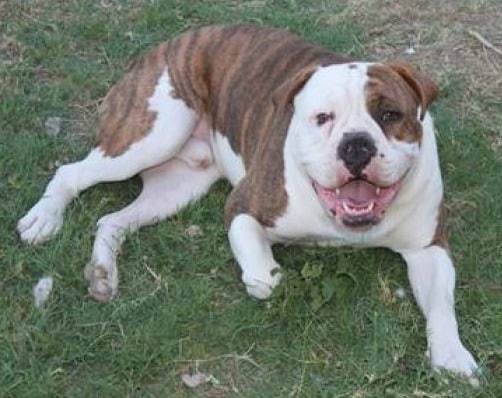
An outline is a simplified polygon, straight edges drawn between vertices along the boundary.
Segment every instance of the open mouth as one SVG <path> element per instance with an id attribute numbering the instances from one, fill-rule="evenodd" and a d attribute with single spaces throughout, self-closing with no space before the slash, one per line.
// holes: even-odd
<path id="1" fill-rule="evenodd" d="M 332 215 L 341 220 L 344 225 L 351 228 L 360 228 L 369 227 L 378 223 L 383 217 L 385 211 L 394 199 L 402 184 L 404 177 L 396 183 L 388 186 L 379 186 L 371 182 L 364 179 L 354 179 L 339 187 L 333 188 L 326 188 L 316 182 L 312 183 L 316 193 L 326 209 L 330 211 Z"/>

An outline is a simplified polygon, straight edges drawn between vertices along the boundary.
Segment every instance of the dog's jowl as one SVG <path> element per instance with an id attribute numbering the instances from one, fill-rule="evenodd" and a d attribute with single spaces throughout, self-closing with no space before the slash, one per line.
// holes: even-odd
<path id="1" fill-rule="evenodd" d="M 280 265 L 275 261 L 270 245 L 287 241 L 345 245 L 386 247 L 401 254 L 407 264 L 409 278 L 417 301 L 426 319 L 428 350 L 432 365 L 474 378 L 477 365 L 460 341 L 454 309 L 455 270 L 441 228 L 441 207 L 443 190 L 433 124 L 427 109 L 438 93 L 434 81 L 409 65 L 360 62 L 332 53 L 283 30 L 245 26 L 213 26 L 187 32 L 153 49 L 131 65 L 123 78 L 111 90 L 103 101 L 98 143 L 82 161 L 61 166 L 34 207 L 19 221 L 18 230 L 23 242 L 37 244 L 56 234 L 62 225 L 65 208 L 81 191 L 97 183 L 122 180 L 140 174 L 143 181 L 142 193 L 128 207 L 99 219 L 91 259 L 85 269 L 90 295 L 99 301 L 114 298 L 118 288 L 117 255 L 126 233 L 165 218 L 207 193 L 212 184 L 224 177 L 234 186 L 224 209 L 231 249 L 242 270 L 242 279 L 250 296 L 266 300 L 281 278 Z"/>

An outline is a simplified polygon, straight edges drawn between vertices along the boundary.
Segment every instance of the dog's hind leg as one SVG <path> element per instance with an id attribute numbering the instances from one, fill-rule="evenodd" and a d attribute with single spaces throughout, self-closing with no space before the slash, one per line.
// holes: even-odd
<path id="1" fill-rule="evenodd" d="M 124 180 L 150 167 L 158 165 L 175 156 L 187 141 L 194 131 L 198 118 L 195 112 L 185 105 L 183 101 L 173 97 L 173 88 L 166 68 L 153 80 L 148 81 L 152 87 L 150 91 L 143 89 L 147 76 L 141 75 L 143 69 L 137 70 L 133 68 L 118 85 L 112 89 L 105 100 L 104 112 L 100 136 L 100 145 L 92 150 L 84 160 L 61 166 L 47 187 L 41 198 L 19 222 L 17 228 L 21 238 L 24 242 L 32 244 L 43 242 L 58 232 L 62 225 L 64 210 L 74 197 L 87 188 L 98 183 Z"/>
<path id="2" fill-rule="evenodd" d="M 134 231 L 143 226 L 155 223 L 175 213 L 190 202 L 196 200 L 206 193 L 214 182 L 221 177 L 220 173 L 213 164 L 208 165 L 207 161 L 201 162 L 202 168 L 195 168 L 188 162 L 176 158 L 142 173 L 143 183 L 143 190 L 137 199 L 127 207 L 117 212 L 105 216 L 99 220 L 90 263 L 85 267 L 85 276 L 90 281 L 89 293 L 95 300 L 106 301 L 116 296 L 118 285 L 118 280 L 116 258 L 127 233 Z"/>

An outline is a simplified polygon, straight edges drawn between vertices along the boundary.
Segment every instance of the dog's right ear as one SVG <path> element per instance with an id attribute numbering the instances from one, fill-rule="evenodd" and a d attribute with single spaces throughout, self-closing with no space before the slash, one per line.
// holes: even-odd
<path id="1" fill-rule="evenodd" d="M 437 83 L 430 77 L 426 75 L 410 64 L 405 62 L 400 62 L 396 63 L 391 63 L 387 65 L 395 72 L 401 76 L 401 77 L 415 94 L 417 97 L 420 104 L 420 120 L 422 121 L 429 106 L 437 97 L 439 93 L 439 89 Z"/>
<path id="2" fill-rule="evenodd" d="M 318 66 L 309 66 L 302 69 L 298 72 L 292 77 L 288 79 L 279 86 L 272 94 L 272 100 L 276 107 L 281 108 L 285 108 L 293 104 L 293 100 L 295 96 L 306 83 L 313 73 L 317 70 Z"/>

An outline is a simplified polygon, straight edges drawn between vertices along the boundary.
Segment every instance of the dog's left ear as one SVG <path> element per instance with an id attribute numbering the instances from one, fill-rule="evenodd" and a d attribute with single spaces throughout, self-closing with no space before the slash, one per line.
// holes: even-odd
<path id="1" fill-rule="evenodd" d="M 302 69 L 292 77 L 283 82 L 278 88 L 273 91 L 272 96 L 273 103 L 278 107 L 284 108 L 292 104 L 294 97 L 306 83 L 307 81 L 317 69 L 319 66 L 309 66 Z"/>
<path id="2" fill-rule="evenodd" d="M 417 96 L 421 106 L 420 116 L 420 120 L 423 120 L 426 112 L 431 103 L 436 99 L 439 93 L 439 89 L 437 84 L 433 79 L 426 75 L 410 64 L 405 62 L 401 62 L 397 63 L 392 63 L 387 65 L 395 72 L 398 73 Z"/>

